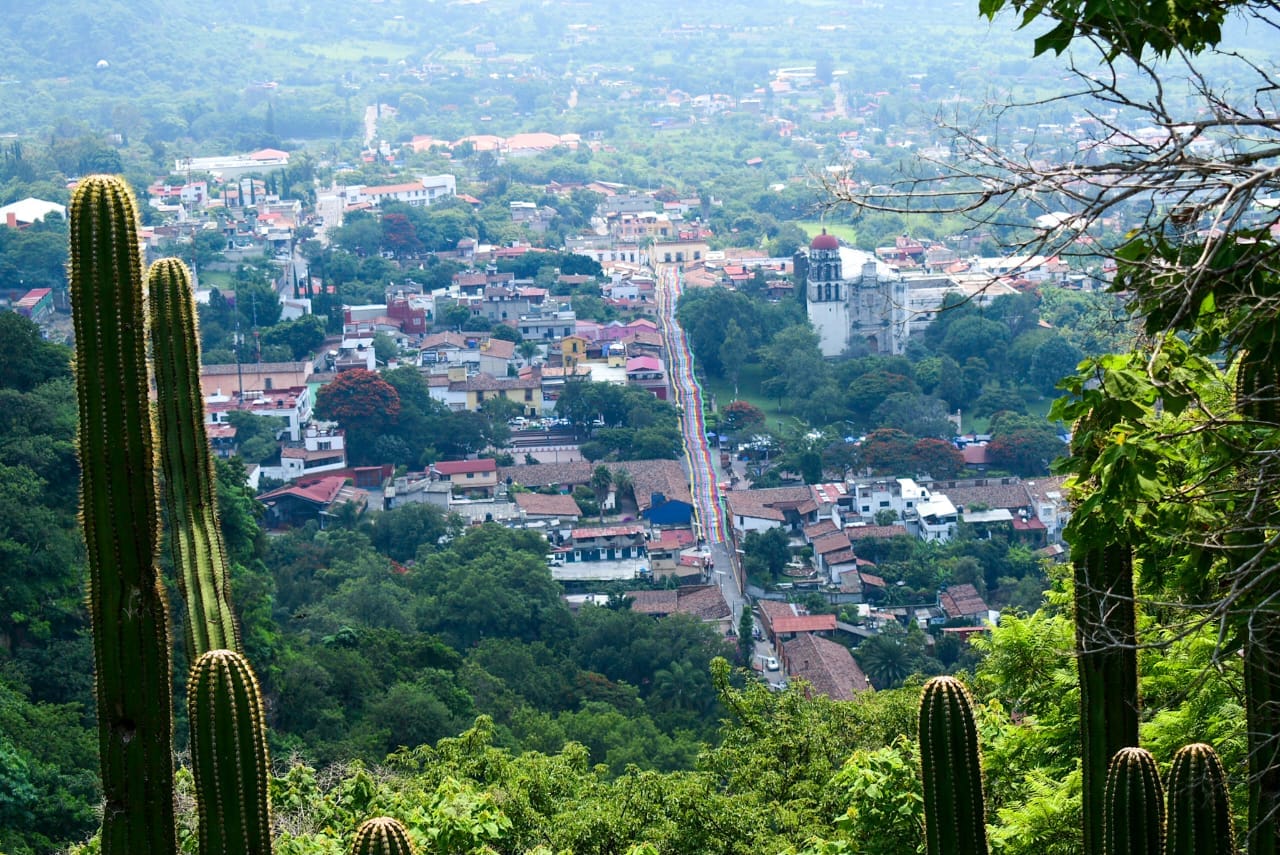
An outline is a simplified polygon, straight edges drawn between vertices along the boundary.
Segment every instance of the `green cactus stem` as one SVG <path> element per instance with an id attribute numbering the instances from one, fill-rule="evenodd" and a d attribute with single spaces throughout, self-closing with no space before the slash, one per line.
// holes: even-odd
<path id="1" fill-rule="evenodd" d="M 352 846 L 351 855 L 414 855 L 415 851 L 403 825 L 394 818 L 383 816 L 366 820 L 358 827 Z"/>
<path id="2" fill-rule="evenodd" d="M 1104 818 L 1103 855 L 1161 855 L 1163 839 L 1164 801 L 1156 763 L 1150 753 L 1140 747 L 1124 747 L 1112 758 L 1106 784 Z"/>
<path id="3" fill-rule="evenodd" d="M 1225 772 L 1215 751 L 1208 744 L 1196 743 L 1182 747 L 1174 756 L 1168 779 L 1167 794 L 1168 808 L 1164 855 L 1235 855 L 1234 831 Z"/>
<path id="4" fill-rule="evenodd" d="M 929 855 L 987 855 L 987 846 L 981 762 L 976 726 L 968 693 L 963 684 L 951 677 L 934 677 L 923 688 L 919 712 L 919 735 L 927 849 Z"/>
<path id="5" fill-rule="evenodd" d="M 176 849 L 173 797 L 170 643 L 167 602 L 155 563 L 161 528 L 156 492 L 147 364 L 142 270 L 135 203 L 126 183 L 114 176 L 91 176 L 79 182 L 70 204 L 70 284 L 77 351 L 76 377 L 79 412 L 78 451 L 82 470 L 81 511 L 89 571 L 89 604 L 94 650 L 101 767 L 105 802 L 101 840 L 103 855 L 171 855 Z"/>
<path id="6" fill-rule="evenodd" d="M 150 306 L 151 334 L 163 481 L 163 502 L 169 521 L 168 544 L 187 612 L 184 632 L 190 661 L 213 649 L 242 649 L 230 601 L 228 564 L 217 512 L 216 483 L 206 434 L 200 380 L 199 345 L 190 277 L 185 265 L 177 259 L 162 259 L 151 266 L 147 278 Z"/>
<path id="7" fill-rule="evenodd" d="M 204 653 L 192 667 L 188 687 L 188 708 L 191 725 L 191 756 L 199 813 L 199 850 L 202 855 L 268 855 L 271 851 L 271 824 L 268 804 L 269 762 L 264 715 L 257 681 L 245 657 L 233 650 L 215 650 Z"/>
<path id="8" fill-rule="evenodd" d="M 1082 767 L 1082 805 L 1085 852 L 1098 852 L 1101 848 L 1103 804 L 1110 759 L 1122 748 L 1138 744 L 1139 715 L 1137 649 L 1131 549 L 1119 543 L 1090 549 L 1075 561 L 1074 595 L 1077 660 L 1080 689 L 1080 728 Z"/>
<path id="9" fill-rule="evenodd" d="M 1241 586 L 1251 592 L 1239 605 L 1239 628 L 1244 644 L 1244 687 L 1248 737 L 1249 793 L 1248 851 L 1253 855 L 1278 855 L 1280 849 L 1280 672 L 1280 619 L 1275 612 L 1280 586 L 1272 574 L 1258 580 L 1241 580 Z M 1236 397 L 1237 409 L 1246 420 L 1261 427 L 1275 428 L 1280 422 L 1280 357 L 1273 342 L 1271 346 L 1243 354 L 1238 365 Z M 1241 565 L 1252 561 L 1266 546 L 1269 530 L 1274 530 L 1276 498 L 1273 494 L 1251 503 L 1230 543 Z M 1260 566 L 1270 566 L 1269 559 Z"/>

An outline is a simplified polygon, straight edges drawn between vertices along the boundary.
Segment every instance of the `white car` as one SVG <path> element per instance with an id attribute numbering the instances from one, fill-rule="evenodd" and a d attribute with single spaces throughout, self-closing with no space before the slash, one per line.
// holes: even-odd
<path id="1" fill-rule="evenodd" d="M 765 657 L 765 670 L 770 671 L 777 671 L 781 668 L 778 661 L 774 656 Z"/>

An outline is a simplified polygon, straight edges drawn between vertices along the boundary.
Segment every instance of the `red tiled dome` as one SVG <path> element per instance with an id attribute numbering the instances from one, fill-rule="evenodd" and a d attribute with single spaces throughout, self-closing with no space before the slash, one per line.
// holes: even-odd
<path id="1" fill-rule="evenodd" d="M 814 250 L 835 250 L 839 248 L 839 241 L 835 236 L 827 233 L 825 229 L 821 233 L 812 240 L 810 248 Z"/>

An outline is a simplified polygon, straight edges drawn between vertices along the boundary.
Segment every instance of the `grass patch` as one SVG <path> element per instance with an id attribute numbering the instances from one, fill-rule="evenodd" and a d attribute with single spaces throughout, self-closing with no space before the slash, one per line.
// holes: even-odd
<path id="1" fill-rule="evenodd" d="M 797 427 L 798 421 L 794 415 L 785 411 L 779 414 L 777 400 L 766 397 L 760 390 L 760 385 L 764 378 L 764 367 L 759 364 L 750 364 L 743 367 L 736 399 L 748 402 L 762 410 L 766 416 L 766 427 L 775 432 L 783 432 Z M 706 378 L 702 385 L 705 400 L 708 405 L 714 394 L 718 408 L 723 408 L 735 400 L 733 385 L 729 381 L 716 378 Z M 784 409 L 790 403 L 784 400 Z"/>
<path id="2" fill-rule="evenodd" d="M 811 239 L 821 233 L 823 227 L 831 234 L 851 245 L 856 244 L 857 230 L 854 226 L 848 224 L 834 223 L 826 223 L 816 220 L 805 220 L 795 223 L 808 234 Z"/>

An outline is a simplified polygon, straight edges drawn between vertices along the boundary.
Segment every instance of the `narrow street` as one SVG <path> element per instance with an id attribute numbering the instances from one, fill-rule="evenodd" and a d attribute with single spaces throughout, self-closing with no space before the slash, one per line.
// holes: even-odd
<path id="1" fill-rule="evenodd" d="M 681 426 L 685 455 L 684 466 L 689 475 L 695 511 L 694 533 L 706 544 L 713 557 L 713 578 L 720 587 L 736 619 L 747 604 L 732 565 L 726 519 L 718 484 L 718 474 L 706 434 L 701 392 L 694 374 L 693 360 L 684 331 L 674 318 L 682 284 L 678 267 L 660 267 L 656 292 L 659 321 L 668 354 L 668 373 L 681 414 Z"/>

